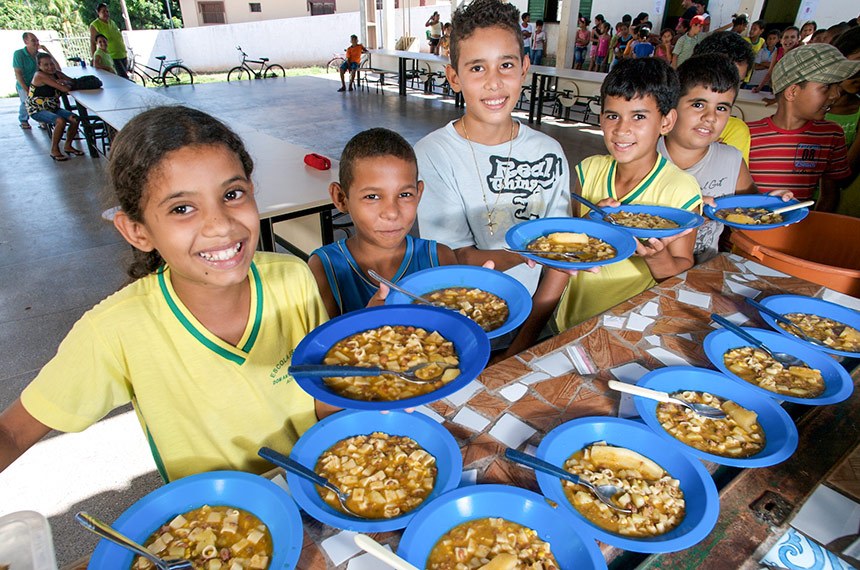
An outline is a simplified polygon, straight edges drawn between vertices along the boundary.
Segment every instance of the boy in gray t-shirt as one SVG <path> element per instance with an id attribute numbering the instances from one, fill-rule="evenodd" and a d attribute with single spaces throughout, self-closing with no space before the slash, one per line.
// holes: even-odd
<path id="1" fill-rule="evenodd" d="M 681 91 L 674 128 L 658 144 L 658 151 L 677 166 L 695 177 L 699 183 L 705 204 L 714 206 L 714 197 L 737 194 L 753 194 L 759 192 L 740 153 L 736 148 L 717 142 L 729 119 L 740 81 L 737 68 L 727 57 L 719 54 L 696 55 L 682 64 L 678 69 Z M 712 220 L 708 220 L 699 228 L 694 252 L 696 265 L 717 255 L 719 240 L 725 225 Z M 775 191 L 771 195 L 780 195 L 786 201 L 793 197 L 789 191 Z"/>

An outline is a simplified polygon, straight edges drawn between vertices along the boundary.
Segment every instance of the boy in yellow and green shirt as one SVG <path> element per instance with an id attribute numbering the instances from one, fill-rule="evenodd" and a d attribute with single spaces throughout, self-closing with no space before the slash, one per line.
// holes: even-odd
<path id="1" fill-rule="evenodd" d="M 694 177 L 685 173 L 657 153 L 657 140 L 673 128 L 676 117 L 675 109 L 679 95 L 679 83 L 675 71 L 664 61 L 656 58 L 622 60 L 608 75 L 601 88 L 601 125 L 609 154 L 589 157 L 576 166 L 576 192 L 601 206 L 632 204 L 668 206 L 698 212 L 702 204 L 700 189 Z M 571 278 L 555 313 L 558 330 L 564 330 L 603 312 L 666 279 L 692 267 L 695 230 L 689 230 L 668 238 L 639 241 L 634 257 L 602 267 L 599 273 L 581 272 Z M 587 215 L 588 209 L 580 206 L 579 216 Z"/>

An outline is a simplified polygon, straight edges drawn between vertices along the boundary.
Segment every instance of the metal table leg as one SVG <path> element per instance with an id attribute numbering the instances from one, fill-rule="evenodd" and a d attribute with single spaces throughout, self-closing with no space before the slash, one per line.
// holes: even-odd
<path id="1" fill-rule="evenodd" d="M 538 80 L 539 74 L 534 72 L 533 72 L 532 76 L 531 95 L 529 102 L 529 112 L 528 121 L 531 125 L 534 121 L 535 99 L 537 91 Z"/>

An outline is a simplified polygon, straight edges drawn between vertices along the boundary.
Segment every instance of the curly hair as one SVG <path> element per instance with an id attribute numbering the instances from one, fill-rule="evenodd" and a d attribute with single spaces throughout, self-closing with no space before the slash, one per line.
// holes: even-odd
<path id="1" fill-rule="evenodd" d="M 182 106 L 155 107 L 134 117 L 119 133 L 112 144 L 108 167 L 109 184 L 123 212 L 133 221 L 143 223 L 143 212 L 146 196 L 146 190 L 151 178 L 171 152 L 193 145 L 222 145 L 236 154 L 240 161 L 246 176 L 250 179 L 253 168 L 253 162 L 240 137 L 224 124 L 206 113 Z M 126 272 L 134 280 L 155 272 L 165 263 L 158 251 L 145 252 L 132 247 L 133 258 Z"/>
<path id="2" fill-rule="evenodd" d="M 354 180 L 357 161 L 361 159 L 388 156 L 396 157 L 412 164 L 415 168 L 417 181 L 417 162 L 416 155 L 411 145 L 399 134 L 391 130 L 377 127 L 363 131 L 351 138 L 344 148 L 340 159 L 339 172 L 339 181 L 342 191 L 347 194 Z"/>
<path id="3" fill-rule="evenodd" d="M 622 97 L 628 101 L 637 97 L 653 96 L 661 114 L 666 115 L 676 107 L 679 96 L 679 83 L 677 73 L 661 58 L 642 58 L 640 59 L 623 59 L 611 70 L 602 83 L 600 93 L 602 101 L 609 97 Z"/>
<path id="4" fill-rule="evenodd" d="M 754 65 L 755 55 L 752 49 L 751 44 L 737 33 L 728 31 L 714 32 L 701 41 L 694 49 L 693 55 L 700 55 L 716 53 L 721 54 L 728 58 L 734 65 L 746 64 L 748 70 L 752 69 Z"/>
<path id="5" fill-rule="evenodd" d="M 515 5 L 497 0 L 475 0 L 471 3 L 457 9 L 452 16 L 452 31 L 450 41 L 450 58 L 452 66 L 457 69 L 459 61 L 460 42 L 468 38 L 477 30 L 487 28 L 496 27 L 508 30 L 514 35 L 520 47 L 520 56 L 521 60 L 524 54 L 522 33 L 519 22 L 520 13 Z"/>

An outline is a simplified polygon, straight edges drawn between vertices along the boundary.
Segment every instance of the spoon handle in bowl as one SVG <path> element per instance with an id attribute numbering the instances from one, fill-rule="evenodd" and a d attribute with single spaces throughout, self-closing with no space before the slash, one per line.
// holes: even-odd
<path id="1" fill-rule="evenodd" d="M 805 201 L 775 209 L 771 212 L 774 214 L 780 214 L 785 213 L 799 209 L 806 208 L 816 203 L 812 200 L 807 200 L 809 201 Z"/>
<path id="2" fill-rule="evenodd" d="M 368 275 L 381 283 L 386 284 L 389 288 L 394 290 L 421 304 L 433 306 L 433 303 L 422 297 L 403 288 L 378 274 L 373 269 L 368 270 Z"/>
<path id="3" fill-rule="evenodd" d="M 330 488 L 331 483 L 325 478 L 319 475 L 311 469 L 292 459 L 268 447 L 263 447 L 258 450 L 258 455 L 264 459 L 284 469 L 308 480 L 321 487 Z"/>
<path id="4" fill-rule="evenodd" d="M 291 365 L 288 369 L 288 373 L 293 376 L 297 375 L 316 378 L 327 377 L 377 376 L 383 374 L 385 371 L 378 367 L 364 367 L 316 364 L 309 364 L 305 365 Z"/>
<path id="5" fill-rule="evenodd" d="M 111 526 L 86 512 L 82 511 L 75 514 L 75 519 L 85 528 L 94 534 L 125 548 L 155 563 L 162 563 L 164 562 L 141 545 L 115 530 Z"/>
<path id="6" fill-rule="evenodd" d="M 668 393 L 654 390 L 647 388 L 614 380 L 610 380 L 608 383 L 609 388 L 618 391 L 666 403 L 675 403 L 677 400 Z"/>
<path id="7" fill-rule="evenodd" d="M 418 570 L 418 568 L 394 553 L 386 549 L 379 543 L 370 536 L 363 534 L 358 534 L 354 536 L 354 543 L 365 551 L 388 565 L 396 570 Z"/>
<path id="8" fill-rule="evenodd" d="M 598 206 L 587 199 L 579 195 L 574 192 L 571 192 L 571 198 L 591 209 L 595 211 L 603 217 L 606 217 L 610 214 Z"/>
<path id="9" fill-rule="evenodd" d="M 729 321 L 723 317 L 714 313 L 713 312 L 710 316 L 712 320 L 729 330 L 741 338 L 753 344 L 757 348 L 765 350 L 764 343 L 757 339 L 737 325 Z"/>
<path id="10" fill-rule="evenodd" d="M 580 477 L 552 464 L 542 460 L 536 457 L 519 451 L 512 448 L 506 448 L 505 453 L 505 457 L 513 462 L 521 464 L 571 482 L 575 484 L 580 483 Z"/>

